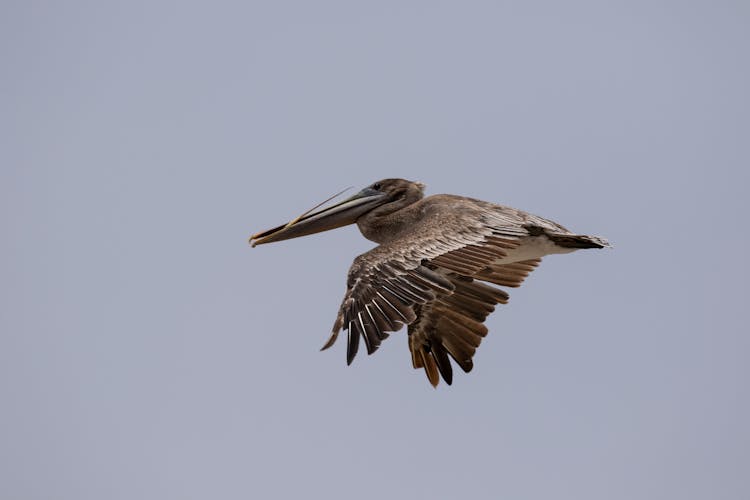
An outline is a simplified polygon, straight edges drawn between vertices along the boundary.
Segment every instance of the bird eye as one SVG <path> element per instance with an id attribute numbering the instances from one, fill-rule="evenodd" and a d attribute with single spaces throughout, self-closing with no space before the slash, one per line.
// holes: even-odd
<path id="1" fill-rule="evenodd" d="M 381 183 L 374 183 L 372 186 L 373 189 L 376 190 L 380 190 L 382 186 Z"/>

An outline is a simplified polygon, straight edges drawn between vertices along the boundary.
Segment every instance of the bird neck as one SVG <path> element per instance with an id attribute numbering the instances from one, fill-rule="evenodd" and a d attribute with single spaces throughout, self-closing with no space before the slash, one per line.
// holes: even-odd
<path id="1" fill-rule="evenodd" d="M 360 217 L 357 221 L 357 225 L 364 237 L 371 241 L 381 244 L 386 243 L 399 238 L 410 227 L 415 215 L 415 205 L 410 203 L 398 208 L 397 210 L 385 211 L 379 213 L 377 209 L 367 213 Z"/>

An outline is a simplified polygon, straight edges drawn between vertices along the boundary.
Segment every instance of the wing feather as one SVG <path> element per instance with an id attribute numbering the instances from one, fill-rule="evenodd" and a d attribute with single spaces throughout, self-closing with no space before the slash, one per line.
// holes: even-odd
<path id="1" fill-rule="evenodd" d="M 467 281 L 461 277 L 454 277 L 456 287 L 453 294 L 441 297 L 430 303 L 421 307 L 417 321 L 409 325 L 409 346 L 412 351 L 412 360 L 416 357 L 427 359 L 432 358 L 442 377 L 449 386 L 452 382 L 452 370 L 448 356 L 450 355 L 463 371 L 468 372 L 473 368 L 473 356 L 488 331 L 483 322 L 503 295 L 489 293 L 490 286 L 474 281 Z M 428 379 L 434 387 L 440 382 L 427 373 Z"/>

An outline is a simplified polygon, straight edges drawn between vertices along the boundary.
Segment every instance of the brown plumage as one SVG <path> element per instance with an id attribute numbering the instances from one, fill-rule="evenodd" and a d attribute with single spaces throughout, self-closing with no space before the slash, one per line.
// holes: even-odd
<path id="1" fill-rule="evenodd" d="M 361 338 L 369 355 L 391 334 L 408 324 L 408 342 L 414 368 L 423 368 L 431 385 L 437 386 L 441 376 L 448 384 L 452 383 L 453 373 L 450 358 L 465 372 L 472 370 L 474 354 L 488 331 L 483 322 L 498 303 L 507 304 L 508 293 L 487 283 L 516 288 L 540 262 L 544 255 L 569 252 L 582 248 L 602 248 L 610 245 L 601 238 L 575 234 L 556 223 L 513 208 L 453 195 L 435 195 L 423 199 L 423 185 L 401 179 L 386 179 L 375 183 L 344 202 L 303 216 L 287 225 L 254 235 L 251 239 L 253 245 L 301 236 L 355 222 L 364 236 L 380 245 L 356 258 L 348 273 L 347 290 L 325 349 L 333 345 L 342 329 L 347 330 L 347 363 L 351 363 L 358 352 Z"/>

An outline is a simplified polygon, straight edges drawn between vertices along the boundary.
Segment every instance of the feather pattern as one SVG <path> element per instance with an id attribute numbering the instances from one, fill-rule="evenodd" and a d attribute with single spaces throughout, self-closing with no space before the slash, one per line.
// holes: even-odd
<path id="1" fill-rule="evenodd" d="M 434 301 L 419 308 L 417 320 L 408 326 L 409 347 L 412 352 L 412 360 L 432 357 L 443 379 L 449 386 L 452 382 L 452 370 L 448 355 L 467 373 L 473 368 L 473 355 L 488 331 L 483 323 L 487 316 L 494 311 L 496 303 L 507 303 L 508 293 L 468 277 L 457 275 L 451 275 L 454 285 L 454 294 L 441 296 Z M 427 373 L 428 380 L 435 387 L 439 381 Z M 415 368 L 423 367 L 414 364 Z"/>

